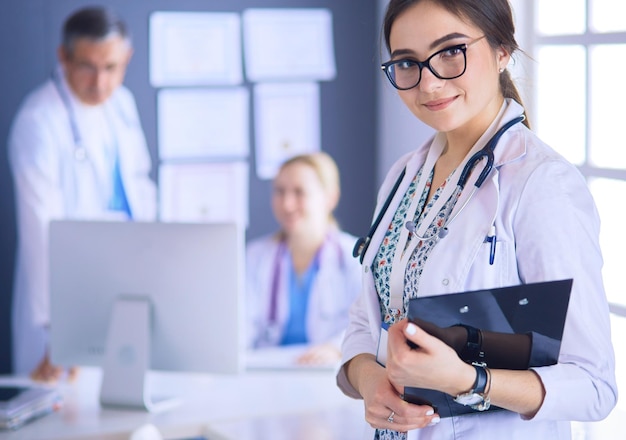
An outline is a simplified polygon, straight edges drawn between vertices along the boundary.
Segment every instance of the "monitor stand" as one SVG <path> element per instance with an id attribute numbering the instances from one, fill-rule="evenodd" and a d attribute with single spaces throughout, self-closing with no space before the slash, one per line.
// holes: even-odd
<path id="1" fill-rule="evenodd" d="M 152 412 L 158 412 L 169 409 L 179 403 L 176 399 L 153 399 L 150 395 L 147 383 L 147 374 L 149 370 L 151 337 L 150 328 L 150 300 L 146 297 L 125 297 L 119 296 L 114 303 L 106 343 L 103 367 L 103 376 L 100 393 L 100 403 L 104 406 L 124 407 Z"/>

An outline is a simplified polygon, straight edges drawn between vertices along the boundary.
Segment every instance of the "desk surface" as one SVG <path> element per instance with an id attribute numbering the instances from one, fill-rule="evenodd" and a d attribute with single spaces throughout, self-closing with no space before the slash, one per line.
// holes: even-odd
<path id="1" fill-rule="evenodd" d="M 363 402 L 345 397 L 337 388 L 333 372 L 329 370 L 307 370 L 254 371 L 235 376 L 188 375 L 151 372 L 150 378 L 161 391 L 184 398 L 181 405 L 167 412 L 153 414 L 144 412 L 102 408 L 98 401 L 101 373 L 98 368 L 82 369 L 78 381 L 73 384 L 61 384 L 59 388 L 64 398 L 62 410 L 34 421 L 15 431 L 0 431 L 0 440 L 128 440 L 132 432 L 147 424 L 154 425 L 165 439 L 181 439 L 187 437 L 204 436 L 210 440 L 294 440 L 339 440 L 360 438 L 366 425 L 363 419 Z M 603 422 L 573 424 L 573 438 L 583 438 L 589 440 L 610 440 L 623 438 L 623 422 L 626 411 L 626 406 L 617 409 Z M 0 376 L 0 384 L 23 384 L 29 381 Z"/>
<path id="2" fill-rule="evenodd" d="M 155 389 L 170 395 L 180 396 L 182 401 L 180 405 L 166 412 L 158 413 L 102 408 L 98 401 L 101 372 L 98 368 L 83 368 L 77 381 L 72 384 L 62 383 L 59 387 L 64 399 L 63 409 L 30 423 L 15 431 L 0 431 L 0 440 L 54 440 L 97 439 L 101 440 L 128 439 L 133 431 L 145 424 L 153 424 L 165 439 L 175 439 L 203 435 L 212 440 L 258 440 L 267 438 L 270 432 L 272 439 L 328 440 L 353 438 L 364 429 L 362 402 L 345 397 L 335 385 L 335 374 L 331 371 L 300 371 L 294 370 L 272 371 L 250 371 L 240 375 L 224 376 L 151 372 L 149 378 Z M 19 383 L 24 381 L 0 377 L 1 383 Z"/>

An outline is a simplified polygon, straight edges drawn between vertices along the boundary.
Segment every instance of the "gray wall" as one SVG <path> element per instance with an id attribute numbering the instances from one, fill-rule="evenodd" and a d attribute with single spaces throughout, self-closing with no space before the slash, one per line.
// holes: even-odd
<path id="1" fill-rule="evenodd" d="M 322 7 L 330 9 L 333 15 L 337 72 L 336 80 L 321 83 L 322 129 L 322 147 L 336 158 L 342 174 L 342 199 L 336 215 L 343 227 L 356 235 L 364 233 L 369 227 L 378 179 L 376 172 L 377 109 L 378 63 L 379 2 L 375 0 L 151 0 L 110 0 L 105 3 L 114 8 L 129 22 L 134 37 L 135 53 L 127 74 L 126 84 L 135 94 L 154 165 L 157 157 L 156 90 L 150 86 L 148 79 L 148 16 L 154 10 L 205 11 L 229 11 L 240 12 L 249 7 Z M 11 121 L 20 102 L 29 91 L 48 78 L 56 62 L 55 53 L 63 20 L 72 11 L 81 6 L 95 3 L 82 0 L 4 0 L 0 20 L 0 51 L 3 61 L 0 65 L 0 83 L 2 102 L 0 109 L 0 141 L 3 146 L 0 166 L 0 374 L 10 371 L 10 310 L 16 233 L 13 191 L 6 155 L 6 141 Z M 258 180 L 252 171 L 250 178 L 250 225 L 247 237 L 252 238 L 271 231 L 275 228 L 269 205 L 270 182 Z M 251 157 L 251 170 L 254 170 L 254 157 Z"/>

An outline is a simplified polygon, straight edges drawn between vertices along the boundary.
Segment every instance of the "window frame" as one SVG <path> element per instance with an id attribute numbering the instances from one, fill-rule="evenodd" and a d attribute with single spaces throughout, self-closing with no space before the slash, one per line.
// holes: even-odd
<path id="1" fill-rule="evenodd" d="M 526 79 L 518 84 L 520 91 L 531 116 L 537 113 L 537 105 L 531 85 L 536 83 L 540 80 L 535 75 L 534 63 L 537 50 L 540 46 L 578 45 L 583 47 L 585 51 L 586 84 L 585 97 L 585 130 L 586 134 L 583 163 L 576 165 L 586 180 L 596 178 L 602 178 L 615 180 L 626 181 L 626 169 L 606 168 L 595 165 L 590 161 L 591 146 L 591 112 L 590 108 L 592 89 L 591 54 L 590 47 L 599 45 L 626 44 L 626 31 L 600 33 L 592 30 L 590 18 L 593 0 L 586 0 L 585 5 L 586 9 L 585 32 L 578 34 L 544 35 L 539 33 L 535 28 L 535 3 L 541 0 L 528 1 L 524 0 L 512 0 L 517 28 L 517 38 L 526 55 L 524 61 L 518 58 L 512 71 L 522 70 L 520 76 L 530 76 L 530 80 Z M 621 317 L 626 317 L 626 305 L 609 302 L 610 312 Z"/>

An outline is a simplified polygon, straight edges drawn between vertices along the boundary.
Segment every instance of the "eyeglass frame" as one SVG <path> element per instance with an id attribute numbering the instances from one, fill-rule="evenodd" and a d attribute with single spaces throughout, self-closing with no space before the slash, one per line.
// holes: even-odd
<path id="1" fill-rule="evenodd" d="M 409 58 L 403 58 L 395 60 L 391 60 L 381 64 L 381 68 L 385 73 L 393 87 L 399 90 L 409 90 L 418 86 L 421 81 L 423 68 L 425 67 L 436 77 L 443 80 L 449 80 L 458 78 L 466 72 L 467 66 L 467 57 L 466 52 L 469 46 L 477 42 L 486 37 L 486 34 L 467 43 L 463 43 L 446 47 L 439 50 L 430 55 L 425 61 L 419 61 Z M 435 71 L 430 64 L 430 60 L 441 53 L 455 49 L 462 51 L 464 59 L 464 67 L 461 73 L 455 76 L 449 77 L 442 76 Z M 417 81 L 413 86 L 404 88 L 398 86 L 392 78 L 389 67 L 407 61 L 416 64 L 419 68 L 419 77 Z"/>

